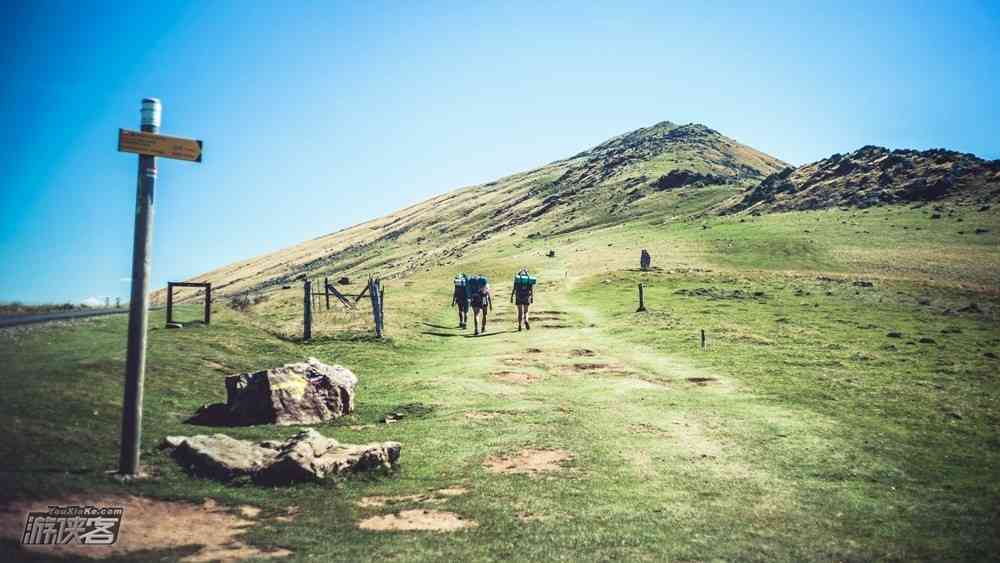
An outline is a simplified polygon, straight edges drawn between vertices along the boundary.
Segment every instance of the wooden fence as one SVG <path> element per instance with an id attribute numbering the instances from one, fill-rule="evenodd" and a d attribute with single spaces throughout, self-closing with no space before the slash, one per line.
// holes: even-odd
<path id="1" fill-rule="evenodd" d="M 313 280 L 304 280 L 304 287 L 303 341 L 309 341 L 312 337 L 313 311 L 318 309 L 325 300 L 326 311 L 330 309 L 332 297 L 339 301 L 341 305 L 348 309 L 354 309 L 357 302 L 366 296 L 371 300 L 374 329 L 376 338 L 382 338 L 384 331 L 384 305 L 385 290 L 379 278 L 375 277 L 369 277 L 368 283 L 361 293 L 355 296 L 340 292 L 327 278 L 323 278 L 323 291 L 319 292 L 313 291 Z M 352 302 L 348 297 L 355 297 Z"/>

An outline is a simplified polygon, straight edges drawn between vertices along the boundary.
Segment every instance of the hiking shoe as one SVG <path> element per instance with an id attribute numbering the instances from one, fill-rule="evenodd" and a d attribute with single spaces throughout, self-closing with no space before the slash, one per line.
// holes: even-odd
<path id="1" fill-rule="evenodd" d="M 530 325 L 527 320 L 526 322 L 525 320 L 525 328 L 528 330 L 530 330 Z"/>

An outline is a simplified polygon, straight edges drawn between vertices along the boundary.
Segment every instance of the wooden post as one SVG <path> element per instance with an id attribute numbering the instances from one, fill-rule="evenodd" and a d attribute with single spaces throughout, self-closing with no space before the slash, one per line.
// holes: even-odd
<path id="1" fill-rule="evenodd" d="M 166 318 L 166 323 L 169 324 L 173 322 L 173 284 L 168 281 L 167 288 Z"/>
<path id="2" fill-rule="evenodd" d="M 324 277 L 324 289 L 326 305 L 326 310 L 330 310 L 330 292 L 329 288 L 330 286 L 328 277 Z"/>
<path id="3" fill-rule="evenodd" d="M 380 286 L 379 308 L 380 314 L 380 324 L 384 331 L 384 305 L 385 301 L 384 298 L 385 292 L 384 288 Z"/>
<path id="4" fill-rule="evenodd" d="M 307 341 L 311 339 L 312 309 L 312 294 L 311 283 L 309 280 L 305 280 L 304 285 L 304 318 L 303 341 Z"/>
<path id="5" fill-rule="evenodd" d="M 204 320 L 206 325 L 210 324 L 211 318 L 212 296 L 212 290 L 210 282 L 206 287 L 205 290 Z"/>
<path id="6" fill-rule="evenodd" d="M 380 292 L 378 286 L 378 281 L 374 279 L 369 279 L 369 293 L 372 304 L 372 311 L 376 338 L 382 338 L 382 330 L 380 314 L 380 306 L 379 302 Z"/>
<path id="7" fill-rule="evenodd" d="M 701 349 L 704 350 L 706 346 L 706 341 L 705 330 L 701 328 L 700 335 L 701 345 Z"/>
<path id="8" fill-rule="evenodd" d="M 636 312 L 642 312 L 646 311 L 644 303 L 644 284 L 638 284 L 639 306 Z"/>

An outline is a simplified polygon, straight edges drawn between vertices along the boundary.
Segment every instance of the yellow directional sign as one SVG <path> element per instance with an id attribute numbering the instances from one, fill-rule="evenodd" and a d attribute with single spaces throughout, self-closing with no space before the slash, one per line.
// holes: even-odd
<path id="1" fill-rule="evenodd" d="M 119 129 L 118 151 L 124 152 L 163 157 L 196 162 L 202 162 L 202 140 L 173 137 L 151 133 Z"/>

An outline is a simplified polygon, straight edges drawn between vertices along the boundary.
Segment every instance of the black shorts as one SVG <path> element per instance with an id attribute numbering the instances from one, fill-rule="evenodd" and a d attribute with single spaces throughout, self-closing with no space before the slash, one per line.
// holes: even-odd
<path id="1" fill-rule="evenodd" d="M 531 296 L 525 296 L 515 295 L 515 305 L 531 305 Z"/>
<path id="2" fill-rule="evenodd" d="M 463 312 L 467 312 L 469 308 L 469 299 L 457 299 L 456 301 L 458 309 Z"/>
<path id="3" fill-rule="evenodd" d="M 485 307 L 486 300 L 485 299 L 485 295 L 479 294 L 473 294 L 471 297 L 471 306 L 476 309 L 481 309 Z"/>

